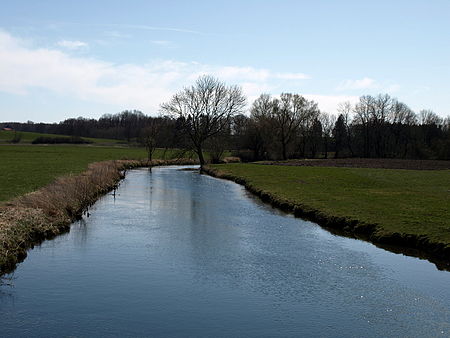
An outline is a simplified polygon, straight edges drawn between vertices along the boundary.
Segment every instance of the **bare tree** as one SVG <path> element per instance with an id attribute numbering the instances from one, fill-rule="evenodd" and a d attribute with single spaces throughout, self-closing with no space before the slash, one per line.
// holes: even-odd
<path id="1" fill-rule="evenodd" d="M 317 128 L 318 126 L 316 122 L 320 113 L 317 103 L 313 101 L 305 100 L 303 109 L 300 115 L 299 135 L 300 137 L 300 153 L 302 157 L 306 157 L 306 145 L 312 142 L 313 136 L 313 127 L 315 123 Z"/>
<path id="2" fill-rule="evenodd" d="M 310 130 L 310 142 L 311 158 L 315 158 L 320 148 L 321 141 L 322 139 L 323 129 L 322 124 L 320 120 L 318 115 L 314 120 Z"/>
<path id="3" fill-rule="evenodd" d="M 288 157 L 288 148 L 294 139 L 301 122 L 301 115 L 304 109 L 306 99 L 297 94 L 284 93 L 280 95 L 280 99 L 275 98 L 273 99 L 267 94 L 262 94 L 253 104 L 251 111 L 252 117 L 258 120 L 259 124 L 267 124 L 273 131 L 273 135 L 281 146 L 281 156 L 285 161 Z"/>
<path id="4" fill-rule="evenodd" d="M 272 119 L 273 102 L 271 96 L 268 94 L 261 94 L 253 103 L 250 112 L 251 112 L 248 136 L 249 146 L 253 150 L 255 159 L 265 159 L 268 155 L 270 146 L 273 144 L 274 138 L 274 133 Z"/>
<path id="5" fill-rule="evenodd" d="M 347 147 L 350 152 L 350 156 L 353 157 L 354 155 L 352 143 L 352 135 L 351 128 L 352 118 L 351 114 L 353 110 L 352 104 L 348 101 L 339 104 L 337 109 L 340 114 L 341 116 L 342 114 L 342 121 L 345 128 L 345 132 L 344 134 Z"/>
<path id="6" fill-rule="evenodd" d="M 447 132 L 449 132 L 450 130 L 450 115 L 446 117 L 443 121 L 443 130 Z"/>
<path id="7" fill-rule="evenodd" d="M 280 104 L 275 105 L 274 116 L 278 129 L 278 134 L 282 147 L 282 156 L 285 161 L 287 158 L 287 149 L 289 144 L 293 141 L 302 120 L 301 120 L 307 100 L 303 97 L 301 95 L 288 93 L 282 93 L 280 99 Z"/>
<path id="8" fill-rule="evenodd" d="M 415 113 L 405 104 L 394 99 L 392 104 L 392 108 L 390 126 L 391 131 L 393 139 L 392 146 L 392 156 L 403 156 L 404 158 L 407 154 L 411 131 L 411 126 L 417 124 L 417 117 Z"/>
<path id="9" fill-rule="evenodd" d="M 190 139 L 198 156 L 201 166 L 205 165 L 205 160 L 203 154 L 203 146 L 206 140 L 219 133 L 230 124 L 231 118 L 235 115 L 242 112 L 246 103 L 246 99 L 239 86 L 228 86 L 211 76 L 207 75 L 199 78 L 193 86 L 185 88 L 181 91 L 174 95 L 170 101 L 161 105 L 162 112 L 178 118 L 182 125 L 183 129 Z"/>
<path id="10" fill-rule="evenodd" d="M 211 137 L 205 142 L 205 146 L 206 146 L 210 156 L 210 163 L 220 163 L 225 150 L 229 149 L 230 141 L 230 134 L 228 129 L 224 131 L 219 133 Z"/>
<path id="11" fill-rule="evenodd" d="M 138 140 L 147 150 L 148 160 L 151 161 L 152 157 L 157 145 L 157 138 L 160 131 L 161 123 L 158 123 L 158 119 L 154 118 L 147 123 L 149 124 L 141 130 L 141 134 Z"/>
<path id="12" fill-rule="evenodd" d="M 328 158 L 328 152 L 330 140 L 332 138 L 333 134 L 333 129 L 336 123 L 336 116 L 325 112 L 321 112 L 319 116 L 319 119 L 322 125 L 322 129 L 324 145 L 324 158 Z"/>
<path id="13" fill-rule="evenodd" d="M 317 108 L 317 104 L 312 101 L 308 101 L 302 96 L 298 94 L 282 93 L 279 98 L 272 98 L 267 94 L 263 94 L 257 99 L 254 102 L 251 109 L 251 117 L 257 122 L 258 126 L 271 131 L 265 134 L 267 144 L 274 140 L 280 146 L 276 152 L 281 154 L 281 159 L 286 160 L 289 156 L 290 149 L 302 125 L 306 125 L 310 120 L 312 121 L 318 117 L 319 112 Z"/>
<path id="14" fill-rule="evenodd" d="M 377 157 L 385 157 L 386 145 L 387 138 L 384 135 L 387 123 L 389 122 L 392 116 L 392 112 L 393 100 L 388 94 L 380 94 L 372 100 L 371 113 L 372 117 L 371 120 L 371 124 L 374 136 L 375 153 Z"/>
<path id="15" fill-rule="evenodd" d="M 438 126 L 443 124 L 443 119 L 431 110 L 421 110 L 418 117 L 419 119 L 419 124 L 422 125 L 434 125 Z"/>
<path id="16" fill-rule="evenodd" d="M 371 124 L 372 114 L 374 103 L 374 97 L 367 95 L 360 97 L 360 101 L 355 105 L 354 110 L 355 116 L 353 121 L 355 125 L 360 125 L 362 129 L 363 147 L 363 157 L 370 157 L 371 151 L 370 152 L 371 146 Z"/>

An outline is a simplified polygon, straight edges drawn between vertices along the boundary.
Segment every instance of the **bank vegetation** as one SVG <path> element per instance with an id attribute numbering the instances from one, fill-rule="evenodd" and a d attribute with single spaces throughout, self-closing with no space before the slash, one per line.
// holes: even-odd
<path id="1" fill-rule="evenodd" d="M 241 164 L 208 165 L 203 171 L 215 177 L 229 179 L 241 184 L 265 201 L 299 217 L 313 221 L 339 234 L 364 239 L 393 251 L 426 258 L 436 263 L 440 267 L 450 269 L 450 172 L 448 164 L 437 162 L 434 168 L 441 166 L 442 170 L 426 170 L 430 167 L 414 167 L 416 161 L 406 161 L 406 167 L 423 170 L 361 168 L 358 160 L 355 167 L 340 167 L 339 161 L 325 166 L 314 166 L 291 163 L 287 165 Z M 398 161 L 394 161 L 394 167 L 399 165 Z"/>
<path id="2" fill-rule="evenodd" d="M 12 271 L 18 262 L 22 261 L 26 256 L 27 250 L 47 238 L 51 238 L 69 229 L 71 223 L 82 216 L 95 201 L 102 195 L 116 188 L 120 181 L 124 176 L 127 169 L 138 167 L 148 167 L 160 165 L 187 164 L 193 164 L 197 162 L 187 159 L 179 159 L 175 160 L 119 160 L 98 162 L 90 164 L 87 170 L 80 174 L 63 176 L 36 191 L 26 194 L 0 205 L 0 274 Z"/>

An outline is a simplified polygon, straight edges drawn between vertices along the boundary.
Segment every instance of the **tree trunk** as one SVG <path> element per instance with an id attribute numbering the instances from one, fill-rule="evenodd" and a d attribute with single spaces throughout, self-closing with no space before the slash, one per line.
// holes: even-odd
<path id="1" fill-rule="evenodd" d="M 198 146 L 196 151 L 200 162 L 201 167 L 203 167 L 205 163 L 205 161 L 202 151 L 202 147 L 200 146 Z"/>
<path id="2" fill-rule="evenodd" d="M 353 159 L 354 155 L 353 146 L 352 148 L 350 137 L 348 137 L 347 141 L 347 145 L 350 152 L 350 155 Z"/>
<path id="3" fill-rule="evenodd" d="M 285 143 L 286 142 L 282 142 L 282 154 L 283 160 L 287 160 L 287 153 L 286 149 L 287 147 Z"/>
<path id="4" fill-rule="evenodd" d="M 350 128 L 347 128 L 347 133 L 346 138 L 347 142 L 347 146 L 350 152 L 350 155 L 353 159 L 354 155 L 353 148 L 351 144 L 351 139 Z"/>

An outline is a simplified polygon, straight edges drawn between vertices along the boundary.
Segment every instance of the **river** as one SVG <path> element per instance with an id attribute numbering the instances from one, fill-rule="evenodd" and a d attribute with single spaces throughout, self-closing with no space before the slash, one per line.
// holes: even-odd
<path id="1" fill-rule="evenodd" d="M 314 224 L 277 211 L 248 194 L 242 186 L 176 167 L 131 170 L 116 192 L 102 197 L 89 211 L 90 215 L 72 225 L 70 232 L 49 240 L 34 248 L 11 276 L 13 286 L 0 285 L 0 337 L 55 336 L 94 337 L 111 336 L 196 337 L 284 337 L 315 336 L 331 337 L 414 336 L 450 336 L 450 272 L 438 271 L 434 265 L 426 261 L 389 252 L 362 241 L 336 236 Z"/>

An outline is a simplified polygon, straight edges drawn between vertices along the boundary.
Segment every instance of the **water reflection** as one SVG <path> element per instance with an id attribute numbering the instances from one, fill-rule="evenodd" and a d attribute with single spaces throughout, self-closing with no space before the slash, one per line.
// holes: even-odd
<path id="1" fill-rule="evenodd" d="M 89 238 L 89 233 L 91 228 L 89 227 L 88 223 L 84 217 L 83 219 L 72 225 L 71 230 L 75 231 L 74 232 L 74 244 L 81 248 L 86 246 L 86 244 Z"/>

